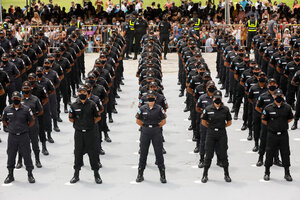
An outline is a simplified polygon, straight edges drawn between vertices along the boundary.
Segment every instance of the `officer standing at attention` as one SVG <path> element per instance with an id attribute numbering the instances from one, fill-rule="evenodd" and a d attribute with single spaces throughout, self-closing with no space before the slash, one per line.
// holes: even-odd
<path id="1" fill-rule="evenodd" d="M 169 37 L 171 30 L 171 26 L 169 22 L 168 23 L 167 18 L 165 15 L 162 17 L 162 21 L 158 23 L 159 29 L 159 33 L 160 33 L 159 37 L 161 45 L 165 44 L 164 45 L 164 60 L 167 60 L 166 56 L 168 51 Z"/>
<path id="2" fill-rule="evenodd" d="M 292 181 L 292 177 L 291 177 L 289 169 L 290 165 L 290 152 L 288 130 L 289 126 L 288 125 L 293 119 L 293 115 L 291 106 L 284 101 L 284 97 L 283 93 L 281 89 L 276 89 L 273 96 L 274 102 L 265 107 L 262 114 L 262 123 L 266 125 L 268 130 L 266 152 L 265 171 L 264 180 L 269 182 L 270 178 L 270 168 L 273 163 L 273 158 L 279 148 L 282 159 L 282 164 L 285 170 L 285 174 L 284 178 L 288 181 Z"/>
<path id="3" fill-rule="evenodd" d="M 166 123 L 166 116 L 165 112 L 162 107 L 155 103 L 156 97 L 154 93 L 148 93 L 147 96 L 148 103 L 140 107 L 138 112 L 136 115 L 136 123 L 141 126 L 140 149 L 141 150 L 139 162 L 138 174 L 136 182 L 141 182 L 144 180 L 143 173 L 146 166 L 147 159 L 150 143 L 152 142 L 155 154 L 156 159 L 156 163 L 158 166 L 160 173 L 160 179 L 161 183 L 166 183 L 164 159 L 162 149 L 163 149 L 162 128 Z"/>
<path id="4" fill-rule="evenodd" d="M 124 56 L 125 54 L 124 60 L 130 59 L 133 58 L 129 56 L 131 52 L 133 43 L 134 33 L 134 19 L 130 18 L 127 14 L 126 19 L 126 21 L 123 26 L 123 37 L 125 37 L 126 42 L 126 46 L 124 52 Z"/>
<path id="5" fill-rule="evenodd" d="M 202 179 L 202 183 L 206 183 L 208 180 L 208 173 L 215 150 L 218 149 L 219 159 L 223 163 L 224 171 L 224 178 L 226 182 L 231 182 L 231 179 L 229 175 L 228 166 L 229 165 L 227 152 L 228 146 L 228 140 L 226 131 L 226 127 L 229 127 L 232 123 L 232 118 L 228 107 L 222 104 L 222 95 L 221 91 L 217 90 L 213 94 L 213 101 L 214 103 L 206 107 L 203 111 L 202 118 L 202 122 L 201 120 L 202 125 L 208 128 L 207 131 L 205 147 L 205 153 L 206 153 L 204 161 L 204 170 Z"/>
<path id="6" fill-rule="evenodd" d="M 247 25 L 246 25 L 248 29 L 247 40 L 247 52 L 250 52 L 251 48 L 251 43 L 253 38 L 257 33 L 257 29 L 259 26 L 257 18 L 256 20 L 254 14 L 251 14 L 250 18 L 251 19 L 247 21 Z"/>
<path id="7" fill-rule="evenodd" d="M 96 105 L 92 100 L 88 99 L 88 93 L 86 87 L 80 87 L 78 90 L 78 99 L 70 106 L 69 113 L 69 121 L 73 123 L 73 126 L 75 130 L 74 140 L 74 144 L 75 148 L 74 151 L 75 157 L 74 166 L 75 172 L 73 178 L 69 181 L 73 184 L 79 181 L 79 172 L 83 164 L 83 155 L 87 152 L 90 162 L 91 167 L 94 172 L 94 176 L 96 184 L 101 184 L 102 180 L 98 172 L 99 168 L 99 162 L 98 154 L 96 146 L 96 133 L 95 135 L 96 127 L 96 123 L 100 121 L 101 118 L 99 114 L 99 110 Z"/>
<path id="8" fill-rule="evenodd" d="M 143 36 L 144 35 L 146 34 L 146 29 L 147 31 L 148 26 L 147 22 L 143 19 L 143 14 L 141 13 L 139 13 L 138 18 L 139 19 L 135 20 L 134 25 L 135 47 L 135 54 L 133 59 L 136 60 L 137 58 L 137 56 L 140 51 L 141 47 L 141 43 L 140 43 Z"/>
<path id="9" fill-rule="evenodd" d="M 29 132 L 29 127 L 32 127 L 34 124 L 34 117 L 32 112 L 30 108 L 22 104 L 21 103 L 21 94 L 15 90 L 12 95 L 12 100 L 13 104 L 10 105 L 5 108 L 2 117 L 3 124 L 8 127 L 9 137 L 8 135 L 7 150 L 8 157 L 7 166 L 9 173 L 7 177 L 4 182 L 6 184 L 13 182 L 14 178 L 13 171 L 15 167 L 15 162 L 16 156 L 18 151 L 23 156 L 26 168 L 28 172 L 28 179 L 29 183 L 36 183 L 32 173 L 33 168 L 34 168 L 31 157 L 30 141 Z"/>

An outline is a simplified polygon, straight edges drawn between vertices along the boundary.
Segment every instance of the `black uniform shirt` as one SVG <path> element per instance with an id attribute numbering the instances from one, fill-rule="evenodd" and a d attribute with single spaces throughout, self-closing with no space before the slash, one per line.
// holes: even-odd
<path id="1" fill-rule="evenodd" d="M 293 119 L 293 115 L 292 111 L 291 106 L 284 102 L 283 102 L 281 106 L 279 108 L 274 102 L 265 107 L 262 114 L 262 119 L 268 122 L 267 125 L 268 131 L 275 132 L 285 132 L 287 131 L 289 127 L 288 124 L 288 120 Z"/>
<path id="2" fill-rule="evenodd" d="M 0 69 L 0 83 L 1 83 L 3 88 L 5 89 L 3 90 L 6 90 L 6 86 L 10 81 L 9 77 L 6 72 Z"/>
<path id="3" fill-rule="evenodd" d="M 258 99 L 261 94 L 267 91 L 266 84 L 262 88 L 258 86 L 260 85 L 256 84 L 254 85 L 249 89 L 249 93 L 248 98 L 253 100 L 253 103 L 255 109 L 256 104 Z"/>
<path id="4" fill-rule="evenodd" d="M 292 79 L 295 73 L 299 70 L 300 70 L 300 64 L 297 65 L 294 61 L 290 61 L 292 62 L 289 62 L 286 66 L 284 70 L 284 74 L 288 76 L 289 84 Z"/>
<path id="5" fill-rule="evenodd" d="M 232 119 L 231 114 L 228 107 L 223 105 L 220 106 L 218 110 L 213 104 L 212 104 L 208 106 L 203 110 L 202 119 L 207 121 L 208 123 L 208 128 L 211 129 L 218 131 L 219 130 L 224 130 L 226 127 L 226 122 L 231 121 Z"/>
<path id="6" fill-rule="evenodd" d="M 213 100 L 212 99 L 214 98 L 210 97 L 207 93 L 202 95 L 201 95 L 199 99 L 198 100 L 197 104 L 196 105 L 197 107 L 202 109 L 203 110 L 209 105 L 213 104 Z"/>
<path id="7" fill-rule="evenodd" d="M 162 107 L 155 103 L 152 109 L 150 109 L 148 104 L 147 104 L 140 107 L 138 113 L 136 114 L 136 118 L 140 120 L 145 124 L 143 125 L 158 125 L 162 120 L 166 118 L 166 116 L 165 112 Z"/>
<path id="8" fill-rule="evenodd" d="M 31 93 L 39 98 L 40 102 L 44 102 L 42 101 L 48 98 L 48 97 L 46 89 L 41 85 L 37 83 L 35 87 L 33 89 L 32 87 Z"/>
<path id="9" fill-rule="evenodd" d="M 30 108 L 26 106 L 21 104 L 21 106 L 17 109 L 12 106 L 14 105 L 10 105 L 5 108 L 3 112 L 2 120 L 7 122 L 8 124 L 8 132 L 14 134 L 21 134 L 29 131 L 29 125 L 28 127 L 29 122 L 33 121 L 33 114 Z"/>
<path id="10" fill-rule="evenodd" d="M 256 106 L 262 109 L 263 109 L 268 105 L 274 102 L 274 98 L 273 97 L 270 93 L 269 91 L 262 93 L 259 97 L 257 101 L 257 105 Z"/>
<path id="11" fill-rule="evenodd" d="M 44 72 L 44 77 L 45 77 L 51 81 L 54 87 L 55 88 L 57 84 L 61 83 L 60 82 L 57 72 L 51 69 L 50 70 L 49 72 Z"/>
<path id="12" fill-rule="evenodd" d="M 22 102 L 21 100 L 22 104 L 23 104 L 30 108 L 34 116 L 35 116 L 40 112 L 44 109 L 43 108 L 39 99 L 39 98 L 34 95 L 30 95 L 30 97 L 29 98 L 25 98 L 23 95 L 22 100 Z"/>
<path id="13" fill-rule="evenodd" d="M 95 122 L 94 123 L 94 118 L 99 117 L 99 113 L 98 115 L 99 110 L 96 105 L 92 100 L 87 99 L 85 103 L 83 103 L 78 99 L 72 104 L 71 105 L 69 111 L 69 118 L 74 119 L 73 127 L 77 130 L 88 130 L 93 129 Z"/>
<path id="14" fill-rule="evenodd" d="M 20 72 L 17 67 L 13 63 L 9 61 L 6 65 L 3 65 L 3 63 L 1 64 L 2 66 L 1 65 L 0 70 L 2 70 L 6 72 L 9 77 L 11 82 L 14 82 L 15 80 L 15 76 L 19 74 L 20 74 Z"/>

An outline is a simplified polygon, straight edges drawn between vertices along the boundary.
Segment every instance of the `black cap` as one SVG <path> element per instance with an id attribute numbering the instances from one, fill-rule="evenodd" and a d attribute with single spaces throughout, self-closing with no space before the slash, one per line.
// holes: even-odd
<path id="1" fill-rule="evenodd" d="M 147 96 L 151 95 L 156 96 L 156 92 L 153 90 L 148 90 L 147 95 L 145 96 Z"/>
<path id="2" fill-rule="evenodd" d="M 281 89 L 276 89 L 274 92 L 275 97 L 276 96 L 279 95 L 283 95 L 283 93 Z"/>
<path id="3" fill-rule="evenodd" d="M 250 58 L 250 54 L 248 53 L 246 53 L 245 56 L 245 58 Z"/>
<path id="4" fill-rule="evenodd" d="M 30 88 L 31 86 L 30 82 L 28 81 L 24 81 L 22 85 L 22 89 L 25 88 Z"/>
<path id="5" fill-rule="evenodd" d="M 208 72 L 204 72 L 203 77 L 211 77 L 210 73 Z"/>
<path id="6" fill-rule="evenodd" d="M 262 69 L 260 67 L 256 65 L 256 66 L 253 67 L 253 71 L 254 70 L 260 69 L 258 70 Z"/>
<path id="7" fill-rule="evenodd" d="M 3 53 L 2 55 L 2 59 L 3 58 L 9 59 L 9 55 L 7 53 Z"/>
<path id="8" fill-rule="evenodd" d="M 21 96 L 20 92 L 16 91 L 15 90 L 12 94 L 12 98 L 17 97 L 17 98 L 21 98 Z"/>
<path id="9" fill-rule="evenodd" d="M 154 86 L 158 87 L 156 86 L 158 86 L 156 82 L 151 82 L 149 85 L 149 87 Z"/>
<path id="10" fill-rule="evenodd" d="M 34 73 L 30 73 L 28 76 L 28 78 L 34 78 L 35 79 L 36 78 L 36 74 Z"/>
<path id="11" fill-rule="evenodd" d="M 215 85 L 214 81 L 211 80 L 207 82 L 207 87 L 214 86 L 215 86 Z"/>
<path id="12" fill-rule="evenodd" d="M 220 90 L 216 90 L 213 94 L 213 98 L 222 98 L 222 92 Z"/>
<path id="13" fill-rule="evenodd" d="M 23 47 L 20 45 L 19 45 L 16 47 L 16 51 L 23 51 Z"/>
<path id="14" fill-rule="evenodd" d="M 44 61 L 44 64 L 51 64 L 51 62 L 47 57 Z"/>
<path id="15" fill-rule="evenodd" d="M 37 67 L 36 70 L 36 72 L 43 72 L 43 68 L 41 67 Z"/>
<path id="16" fill-rule="evenodd" d="M 101 61 L 98 57 L 95 61 L 95 64 L 101 64 Z"/>
<path id="17" fill-rule="evenodd" d="M 197 51 L 198 52 L 195 52 L 194 56 L 202 56 L 201 52 Z"/>
<path id="18" fill-rule="evenodd" d="M 95 75 L 92 71 L 88 73 L 87 77 L 90 78 L 95 78 Z"/>
<path id="19" fill-rule="evenodd" d="M 276 79 L 272 78 L 271 77 L 268 81 L 268 83 L 277 83 Z"/>
<path id="20" fill-rule="evenodd" d="M 255 60 L 251 59 L 250 62 L 250 64 L 257 64 L 257 62 Z"/>
<path id="21" fill-rule="evenodd" d="M 87 90 L 84 86 L 80 86 L 77 90 L 77 92 L 83 91 L 87 92 Z"/>
<path id="22" fill-rule="evenodd" d="M 262 71 L 259 73 L 259 76 L 266 76 L 266 73 Z"/>
<path id="23" fill-rule="evenodd" d="M 300 52 L 295 52 L 294 54 L 294 58 L 296 56 L 300 56 Z"/>

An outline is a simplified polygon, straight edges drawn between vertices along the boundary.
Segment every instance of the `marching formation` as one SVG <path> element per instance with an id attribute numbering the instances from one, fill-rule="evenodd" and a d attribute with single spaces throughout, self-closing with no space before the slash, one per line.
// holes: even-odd
<path id="1" fill-rule="evenodd" d="M 90 159 L 90 163 L 94 173 L 96 183 L 102 183 L 98 170 L 102 166 L 99 155 L 105 154 L 101 144 L 103 137 L 106 142 L 111 142 L 108 132 L 110 131 L 107 124 L 107 115 L 109 123 L 113 123 L 112 113 L 117 113 L 115 106 L 117 105 L 116 98 L 120 98 L 118 92 L 122 91 L 120 87 L 123 83 L 123 67 L 122 56 L 126 45 L 124 39 L 117 30 L 113 29 L 109 40 L 101 51 L 99 56 L 96 60 L 92 71 L 85 74 L 84 52 L 87 42 L 81 34 L 81 30 L 72 25 L 68 30 L 68 38 L 57 47 L 48 53 L 49 41 L 42 31 L 37 32 L 34 36 L 28 38 L 22 45 L 18 44 L 8 30 L 0 31 L 1 44 L 0 49 L 1 54 L 0 87 L 0 101 L 3 127 L 5 132 L 9 133 L 7 150 L 8 158 L 7 164 L 8 176 L 3 183 L 8 184 L 14 181 L 14 168 L 22 168 L 24 162 L 28 175 L 28 180 L 31 184 L 35 182 L 32 172 L 34 168 L 31 157 L 31 148 L 34 152 L 36 168 L 41 168 L 42 164 L 40 160 L 40 141 L 42 145 L 42 154 L 46 156 L 50 154 L 47 148 L 46 142 L 55 143 L 51 134 L 52 130 L 60 132 L 58 122 L 62 122 L 60 115 L 60 103 L 62 98 L 65 113 L 69 113 L 69 119 L 73 124 L 75 131 L 74 139 L 75 147 L 74 176 L 70 182 L 75 184 L 79 179 L 79 172 L 83 164 L 83 155 L 87 153 Z M 71 103 L 71 96 L 77 99 Z M 6 107 L 7 100 L 11 104 Z M 14 162 L 18 153 L 17 163 Z"/>
<path id="2" fill-rule="evenodd" d="M 285 46 L 265 31 L 264 27 L 255 27 L 250 30 L 255 32 L 248 51 L 239 45 L 234 37 L 228 33 L 226 29 L 218 29 L 219 34 L 216 39 L 217 57 L 216 66 L 218 82 L 221 86 L 220 90 L 225 90 L 225 97 L 229 97 L 228 103 L 232 104 L 231 110 L 222 104 L 222 93 L 217 88 L 210 75 L 210 70 L 201 55 L 198 42 L 192 33 L 198 31 L 196 24 L 191 22 L 191 26 L 184 30 L 176 45 L 179 59 L 179 69 L 178 78 L 181 91 L 179 97 L 183 96 L 186 88 L 186 107 L 183 112 L 190 112 L 190 118 L 191 123 L 189 130 L 193 131 L 193 141 L 197 143 L 193 153 L 200 153 L 199 168 L 204 168 L 202 182 L 207 182 L 207 172 L 215 151 L 217 158 L 217 165 L 224 168 L 225 182 L 231 182 L 228 171 L 226 127 L 230 126 L 232 122 L 231 113 L 235 113 L 233 119 L 237 121 L 241 106 L 243 102 L 243 125 L 240 130 L 249 130 L 248 141 L 254 139 L 254 145 L 253 152 L 258 152 L 258 167 L 265 165 L 265 171 L 264 180 L 268 181 L 270 177 L 270 167 L 274 164 L 284 168 L 286 181 L 293 181 L 290 173 L 290 153 L 288 131 L 290 122 L 294 119 L 292 130 L 296 130 L 300 111 L 300 91 L 299 87 L 300 59 L 299 47 L 300 41 L 300 28 L 291 38 L 289 47 Z M 254 59 L 250 58 L 250 52 L 251 46 L 254 52 Z M 295 109 L 295 116 L 291 111 Z M 279 152 L 282 160 L 279 159 Z"/>
<path id="3" fill-rule="evenodd" d="M 158 166 L 160 174 L 160 179 L 161 183 L 166 183 L 165 167 L 163 154 L 167 154 L 163 146 L 164 139 L 163 134 L 163 127 L 166 123 L 166 112 L 168 108 L 168 104 L 163 93 L 164 88 L 162 84 L 162 78 L 163 76 L 161 67 L 162 51 L 162 47 L 156 35 L 155 37 L 153 30 L 149 29 L 149 34 L 144 35 L 142 39 L 142 49 L 137 72 L 136 75 L 138 77 L 139 87 L 139 109 L 136 115 L 136 122 L 140 127 L 140 147 L 139 154 L 140 154 L 138 170 L 138 174 L 136 182 L 141 182 L 144 180 L 143 173 L 147 163 L 147 159 L 150 143 L 153 144 L 156 160 L 155 164 Z"/>

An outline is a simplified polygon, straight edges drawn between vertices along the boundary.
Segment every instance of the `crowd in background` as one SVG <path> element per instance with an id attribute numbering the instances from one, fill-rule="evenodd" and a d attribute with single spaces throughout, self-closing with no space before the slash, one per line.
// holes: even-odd
<path id="1" fill-rule="evenodd" d="M 171 24 L 172 30 L 170 34 L 170 46 L 175 46 L 176 40 L 181 35 L 181 31 L 188 23 L 193 13 L 197 13 L 202 25 L 201 36 L 200 35 L 202 46 L 211 46 L 214 42 L 217 31 L 219 26 L 225 24 L 225 0 L 220 0 L 214 4 L 209 0 L 205 4 L 201 2 L 195 3 L 191 0 L 182 0 L 180 6 L 169 0 L 166 1 L 164 5 L 154 2 L 149 6 L 145 7 L 142 0 L 133 0 L 132 2 L 123 0 L 121 5 L 115 4 L 110 0 L 105 1 L 97 0 L 93 3 L 84 1 L 83 5 L 72 2 L 70 8 L 61 7 L 50 0 L 48 2 L 36 1 L 31 4 L 31 8 L 26 6 L 22 7 L 12 5 L 7 9 L 2 9 L 3 17 L 9 24 L 9 27 L 17 39 L 21 42 L 34 32 L 34 26 L 50 26 L 43 28 L 46 36 L 50 38 L 51 46 L 55 46 L 55 41 L 61 40 L 66 38 L 66 27 L 69 26 L 72 18 L 76 17 L 78 27 L 82 27 L 84 35 L 88 41 L 88 45 L 87 52 L 98 52 L 101 45 L 105 43 L 109 37 L 112 29 L 117 27 L 121 29 L 127 15 L 131 15 L 134 11 L 138 13 L 142 12 L 145 19 L 149 22 L 149 26 L 156 26 L 165 14 Z M 247 28 L 244 26 L 252 14 L 254 14 L 259 23 L 263 26 L 267 24 L 273 13 L 278 13 L 278 28 L 280 34 L 277 36 L 286 46 L 297 25 L 291 26 L 287 26 L 284 24 L 299 24 L 300 18 L 300 4 L 295 0 L 292 8 L 285 3 L 270 0 L 266 1 L 256 0 L 242 0 L 237 3 L 230 2 L 230 18 L 232 26 L 227 26 L 226 30 L 235 36 L 240 45 L 245 45 L 247 34 Z"/>

